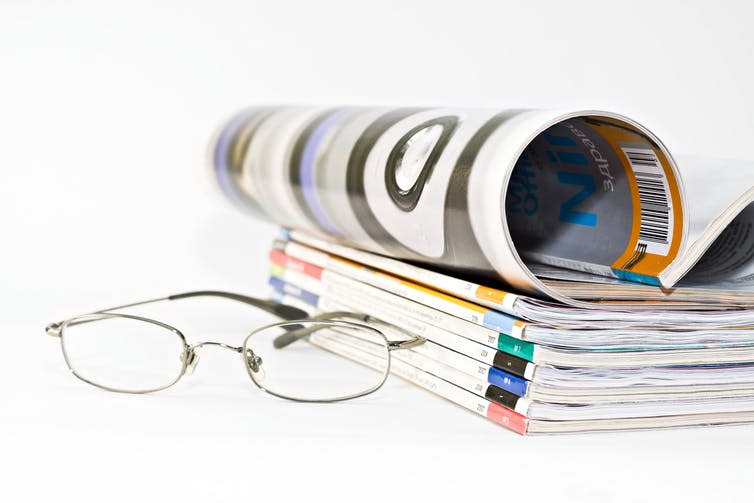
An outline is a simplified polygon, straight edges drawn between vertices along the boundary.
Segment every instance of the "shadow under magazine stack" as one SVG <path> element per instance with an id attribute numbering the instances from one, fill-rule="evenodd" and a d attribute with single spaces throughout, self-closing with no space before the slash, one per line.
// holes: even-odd
<path id="1" fill-rule="evenodd" d="M 754 172 L 750 166 L 715 160 L 678 165 L 657 138 L 632 120 L 609 112 L 493 111 L 489 110 L 263 107 L 245 110 L 223 126 L 211 146 L 212 171 L 224 195 L 245 210 L 289 228 L 270 251 L 273 297 L 315 313 L 337 311 L 363 312 L 390 340 L 420 336 L 426 343 L 392 355 L 392 373 L 521 434 L 534 434 L 660 428 L 754 422 Z M 370 365 L 370 345 L 327 340 L 327 349 Z M 710 171 L 715 173 L 715 197 L 709 193 Z"/>

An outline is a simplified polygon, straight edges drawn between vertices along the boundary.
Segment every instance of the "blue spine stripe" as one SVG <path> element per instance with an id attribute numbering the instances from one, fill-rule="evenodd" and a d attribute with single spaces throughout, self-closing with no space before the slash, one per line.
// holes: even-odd
<path id="1" fill-rule="evenodd" d="M 638 283 L 646 284 L 654 286 L 661 286 L 659 279 L 653 276 L 617 269 L 612 269 L 613 273 L 620 279 L 633 282 Z"/>
<path id="2" fill-rule="evenodd" d="M 490 367 L 487 377 L 488 382 L 510 392 L 522 397 L 526 396 L 528 390 L 529 382 L 521 377 L 510 374 L 495 367 Z"/>
<path id="3" fill-rule="evenodd" d="M 275 276 L 271 276 L 268 281 L 269 285 L 276 289 L 278 292 L 295 297 L 315 307 L 318 305 L 319 297 L 320 296 L 291 284 Z"/>
<path id="4" fill-rule="evenodd" d="M 491 310 L 487 310 L 483 316 L 482 325 L 493 330 L 504 333 L 506 335 L 512 335 L 513 327 L 515 321 L 519 321 L 518 319 L 497 311 Z"/>
<path id="5" fill-rule="evenodd" d="M 284 227 L 280 227 L 278 230 L 279 239 L 288 241 L 291 240 L 291 233 L 290 229 Z"/>

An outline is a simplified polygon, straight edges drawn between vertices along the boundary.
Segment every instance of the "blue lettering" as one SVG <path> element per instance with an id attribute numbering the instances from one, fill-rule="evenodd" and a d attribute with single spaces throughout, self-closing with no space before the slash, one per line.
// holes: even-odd
<path id="1" fill-rule="evenodd" d="M 597 215 L 593 213 L 580 211 L 573 209 L 584 201 L 595 192 L 595 186 L 594 177 L 586 174 L 567 172 L 558 172 L 557 175 L 559 183 L 581 186 L 581 190 L 567 201 L 561 205 L 560 212 L 560 220 L 569 223 L 591 227 L 596 227 L 597 219 Z"/>

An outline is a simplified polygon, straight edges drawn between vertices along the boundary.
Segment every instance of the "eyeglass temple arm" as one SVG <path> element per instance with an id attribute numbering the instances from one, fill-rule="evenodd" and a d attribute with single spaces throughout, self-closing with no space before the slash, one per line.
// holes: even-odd
<path id="1" fill-rule="evenodd" d="M 257 298 L 234 293 L 221 291 L 210 291 L 194 291 L 181 293 L 159 298 L 117 306 L 95 311 L 91 314 L 101 313 L 163 301 L 170 301 L 193 297 L 208 296 L 218 297 L 230 299 L 250 305 L 277 316 L 285 320 L 291 320 L 307 318 L 309 313 L 301 309 L 291 306 Z M 45 332 L 49 335 L 58 338 L 64 321 L 51 323 L 45 328 Z"/>
<path id="2" fill-rule="evenodd" d="M 280 335 L 273 340 L 273 346 L 277 349 L 281 349 L 324 327 L 318 326 L 302 327 L 300 329 L 293 328 L 286 331 L 286 333 Z M 346 317 L 355 318 L 361 321 L 367 321 L 368 317 L 367 315 L 360 314 L 342 311 L 334 311 L 307 318 L 314 321 Z"/>
<path id="3" fill-rule="evenodd" d="M 168 296 L 166 300 L 177 300 L 187 298 L 203 296 L 211 296 L 225 298 L 233 300 L 253 306 L 286 320 L 291 320 L 307 318 L 309 313 L 301 309 L 291 306 L 271 301 L 248 296 L 229 292 L 219 291 L 193 291 Z"/>
<path id="4" fill-rule="evenodd" d="M 280 335 L 273 340 L 273 346 L 277 349 L 281 349 L 324 327 L 317 326 L 297 328 Z M 356 319 L 363 322 L 368 322 L 374 320 L 371 316 L 364 314 L 342 311 L 326 312 L 308 319 L 314 320 L 329 320 L 337 318 L 349 318 Z M 388 341 L 388 349 L 393 350 L 408 349 L 424 343 L 426 340 L 420 337 L 415 337 L 410 339 L 399 341 Z"/>

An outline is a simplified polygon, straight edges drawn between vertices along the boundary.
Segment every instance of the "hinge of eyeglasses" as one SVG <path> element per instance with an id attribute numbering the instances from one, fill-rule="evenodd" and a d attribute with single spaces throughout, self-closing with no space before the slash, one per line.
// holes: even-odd
<path id="1" fill-rule="evenodd" d="M 60 323 L 50 323 L 50 324 L 46 326 L 45 331 L 47 335 L 54 337 L 60 337 L 61 335 L 61 328 L 62 324 Z"/>
<path id="2" fill-rule="evenodd" d="M 390 350 L 397 349 L 409 349 L 423 344 L 426 340 L 420 337 L 415 338 L 401 341 L 388 341 L 388 347 Z"/>

